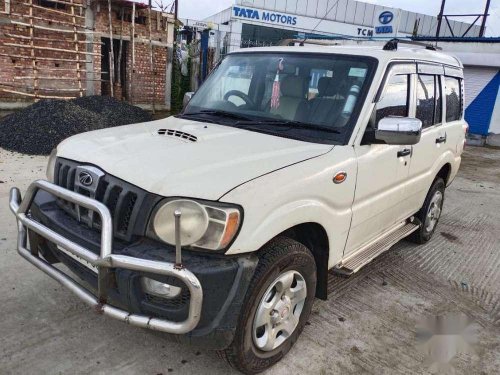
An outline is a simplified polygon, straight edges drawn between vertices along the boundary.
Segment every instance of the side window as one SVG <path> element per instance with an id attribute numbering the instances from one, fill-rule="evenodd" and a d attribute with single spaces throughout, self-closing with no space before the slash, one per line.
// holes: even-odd
<path id="1" fill-rule="evenodd" d="M 395 75 L 390 78 L 388 83 L 380 100 L 377 104 L 376 111 L 376 125 L 383 118 L 391 116 L 403 117 L 407 117 L 409 113 L 408 107 L 409 99 L 409 75 Z"/>
<path id="2" fill-rule="evenodd" d="M 462 116 L 462 99 L 461 84 L 460 79 L 452 77 L 445 77 L 445 85 L 446 107 L 446 121 L 449 122 L 460 120 Z"/>
<path id="3" fill-rule="evenodd" d="M 429 127 L 435 124 L 436 98 L 436 91 L 435 76 L 431 75 L 418 75 L 417 84 L 417 100 L 416 117 L 422 121 L 423 128 Z"/>

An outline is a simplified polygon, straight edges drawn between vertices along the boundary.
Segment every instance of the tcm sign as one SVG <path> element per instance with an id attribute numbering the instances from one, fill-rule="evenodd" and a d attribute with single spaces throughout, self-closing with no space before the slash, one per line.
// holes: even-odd
<path id="1" fill-rule="evenodd" d="M 373 37 L 373 30 L 364 28 L 357 28 L 357 34 L 358 36 Z"/>

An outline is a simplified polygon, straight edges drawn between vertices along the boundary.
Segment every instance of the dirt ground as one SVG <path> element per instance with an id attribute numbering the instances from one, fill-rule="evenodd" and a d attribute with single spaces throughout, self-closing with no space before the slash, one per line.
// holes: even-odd
<path id="1" fill-rule="evenodd" d="M 444 212 L 436 234 L 428 244 L 420 247 L 403 241 L 350 278 L 330 277 L 330 300 L 316 301 L 312 317 L 294 348 L 279 364 L 269 370 L 267 374 L 415 374 L 430 374 L 429 364 L 418 346 L 416 325 L 424 319 L 459 312 L 464 313 L 472 320 L 477 339 L 472 352 L 460 350 L 451 362 L 457 374 L 500 374 L 500 149 L 468 147 L 460 173 L 447 192 Z M 85 373 L 156 374 L 229 374 L 234 372 L 210 352 L 170 342 L 162 334 L 132 327 L 96 314 L 56 282 L 20 258 L 15 251 L 15 223 L 7 204 L 9 187 L 17 186 L 24 190 L 33 179 L 44 177 L 46 159 L 10 153 L 0 149 L 0 314 L 0 374 L 81 374 Z"/>

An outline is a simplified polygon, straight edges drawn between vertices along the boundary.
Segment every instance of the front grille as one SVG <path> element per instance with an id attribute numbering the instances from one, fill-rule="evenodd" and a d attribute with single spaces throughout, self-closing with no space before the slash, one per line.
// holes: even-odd
<path id="1" fill-rule="evenodd" d="M 180 295 L 176 297 L 171 299 L 167 299 L 148 294 L 145 294 L 146 301 L 155 305 L 159 307 L 168 308 L 179 309 L 184 307 L 188 305 L 190 300 L 190 295 L 189 290 L 183 288 L 183 289 Z"/>
<path id="2" fill-rule="evenodd" d="M 100 179 L 93 197 L 91 192 L 75 184 L 75 180 L 77 167 L 84 165 L 84 163 L 79 163 L 66 159 L 58 158 L 56 162 L 54 175 L 55 183 L 60 186 L 86 196 L 93 198 L 102 203 L 108 208 L 113 219 L 113 231 L 116 238 L 126 241 L 131 241 L 134 235 L 143 235 L 145 230 L 144 214 L 148 214 L 152 209 L 156 199 L 149 199 L 147 192 L 133 185 L 108 174 L 104 174 Z M 63 200 L 58 198 L 57 203 L 64 211 L 84 225 L 95 229 L 100 230 L 101 226 L 101 221 L 99 215 L 85 208 Z"/>

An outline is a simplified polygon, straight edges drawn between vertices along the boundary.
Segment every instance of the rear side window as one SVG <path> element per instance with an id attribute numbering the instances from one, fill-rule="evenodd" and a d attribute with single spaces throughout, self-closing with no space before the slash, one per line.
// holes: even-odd
<path id="1" fill-rule="evenodd" d="M 445 77 L 445 85 L 446 107 L 446 121 L 449 122 L 460 120 L 462 116 L 462 100 L 461 83 L 459 78 L 449 77 Z"/>
<path id="2" fill-rule="evenodd" d="M 418 75 L 417 84 L 417 100 L 416 117 L 421 120 L 424 128 L 437 124 L 442 123 L 442 113 L 441 109 L 442 107 L 441 86 L 439 76 L 429 75 Z"/>
<path id="3" fill-rule="evenodd" d="M 409 89 L 409 75 L 395 75 L 390 78 L 383 95 L 381 99 L 377 104 L 376 117 L 376 125 L 382 119 L 389 116 L 408 117 Z"/>

